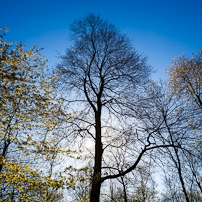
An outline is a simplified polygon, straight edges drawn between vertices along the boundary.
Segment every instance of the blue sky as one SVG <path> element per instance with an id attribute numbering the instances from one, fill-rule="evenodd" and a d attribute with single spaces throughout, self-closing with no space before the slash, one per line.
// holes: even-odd
<path id="1" fill-rule="evenodd" d="M 7 27 L 10 31 L 7 35 L 7 41 L 22 41 L 28 49 L 35 45 L 45 48 L 41 53 L 49 60 L 48 64 L 51 68 L 59 61 L 57 57 L 58 53 L 62 55 L 69 44 L 68 37 L 68 26 L 73 20 L 84 16 L 91 12 L 100 14 L 118 27 L 122 32 L 127 34 L 131 38 L 134 45 L 138 52 L 142 53 L 148 56 L 149 62 L 157 71 L 152 77 L 156 80 L 162 78 L 166 78 L 163 71 L 167 66 L 175 55 L 184 54 L 191 56 L 192 52 L 196 53 L 202 46 L 202 20 L 201 16 L 202 4 L 202 0 L 141 0 L 101 0 L 59 0 L 55 1 L 47 0 L 37 0 L 33 1 L 29 0 L 1 0 L 0 27 Z"/>

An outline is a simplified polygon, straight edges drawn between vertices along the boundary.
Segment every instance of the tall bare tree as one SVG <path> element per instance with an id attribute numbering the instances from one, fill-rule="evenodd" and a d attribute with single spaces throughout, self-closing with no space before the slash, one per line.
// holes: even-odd
<path id="1" fill-rule="evenodd" d="M 137 120 L 130 121 L 135 117 L 142 118 L 141 112 L 148 113 L 147 103 L 145 98 L 145 103 L 140 102 L 141 87 L 147 84 L 152 70 L 145 57 L 137 53 L 129 39 L 119 31 L 116 27 L 105 20 L 98 15 L 90 14 L 85 17 L 74 21 L 70 28 L 70 35 L 72 42 L 72 46 L 66 50 L 66 54 L 62 58 L 62 62 L 56 66 L 60 73 L 59 89 L 69 94 L 68 102 L 79 109 L 77 115 L 72 123 L 72 131 L 69 127 L 67 132 L 71 132 L 75 138 L 79 137 L 93 140 L 94 148 L 91 153 L 93 157 L 94 161 L 90 202 L 98 202 L 100 197 L 101 184 L 108 179 L 112 179 L 123 176 L 135 169 L 143 157 L 147 152 L 160 147 L 165 147 L 172 146 L 173 143 L 158 140 L 154 141 L 153 133 L 157 132 L 163 123 L 157 123 L 149 129 L 136 128 Z M 110 166 L 110 150 L 117 150 L 123 148 L 126 141 L 133 143 L 127 148 L 134 152 L 132 156 L 135 160 L 121 171 L 121 167 L 115 168 L 113 162 Z M 145 107 L 145 111 L 138 109 Z"/>
<path id="2" fill-rule="evenodd" d="M 108 113 L 117 114 L 117 110 L 120 115 L 122 109 L 128 105 L 130 94 L 134 94 L 138 87 L 143 84 L 148 80 L 151 71 L 151 67 L 147 64 L 146 59 L 137 53 L 132 46 L 129 39 L 124 35 L 113 25 L 104 20 L 99 16 L 91 14 L 86 17 L 76 21 L 70 26 L 71 36 L 73 43 L 72 47 L 66 50 L 66 55 L 62 57 L 62 63 L 57 66 L 61 73 L 62 85 L 66 91 L 67 90 L 77 92 L 77 101 L 87 104 L 85 112 L 92 114 L 92 117 L 86 117 L 85 120 L 91 122 L 96 132 L 93 132 L 89 126 L 89 132 L 87 128 L 85 129 L 95 142 L 94 170 L 91 194 L 91 201 L 99 201 L 100 190 L 102 179 L 101 181 L 102 158 L 104 149 L 103 144 L 102 122 L 103 118 L 102 115 L 104 110 L 108 111 Z"/>

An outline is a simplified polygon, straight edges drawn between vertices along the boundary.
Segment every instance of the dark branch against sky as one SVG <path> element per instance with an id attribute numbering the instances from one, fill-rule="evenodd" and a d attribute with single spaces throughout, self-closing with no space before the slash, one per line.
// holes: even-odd
<path id="1" fill-rule="evenodd" d="M 157 71 L 153 77 L 156 81 L 159 78 L 165 77 L 163 71 L 167 66 L 175 55 L 184 54 L 191 56 L 192 52 L 196 53 L 202 46 L 202 25 L 201 16 L 202 0 L 172 0 L 168 1 L 156 0 L 144 0 L 140 1 L 134 0 L 61 0 L 54 1 L 40 0 L 31 1 L 17 0 L 4 0 L 1 2 L 0 21 L 0 27 L 6 27 L 11 31 L 7 35 L 7 41 L 21 41 L 30 49 L 34 44 L 44 48 L 42 54 L 49 60 L 48 64 L 50 67 L 54 65 L 58 62 L 57 54 L 64 54 L 65 49 L 70 43 L 68 40 L 68 26 L 73 20 L 84 16 L 92 12 L 96 14 L 100 14 L 118 27 L 132 39 L 135 48 L 140 52 L 148 56 L 149 62 Z"/>

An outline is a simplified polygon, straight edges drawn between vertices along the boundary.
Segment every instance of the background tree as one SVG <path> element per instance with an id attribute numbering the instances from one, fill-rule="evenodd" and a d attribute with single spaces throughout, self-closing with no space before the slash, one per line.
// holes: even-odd
<path id="1" fill-rule="evenodd" d="M 169 75 L 169 85 L 171 92 L 172 96 L 177 100 L 181 100 L 183 103 L 184 109 L 182 110 L 184 115 L 180 112 L 179 113 L 185 121 L 184 125 L 186 126 L 186 133 L 189 134 L 189 140 L 185 146 L 186 150 L 187 151 L 181 152 L 176 147 L 174 157 L 172 152 L 169 150 L 171 158 L 175 165 L 174 167 L 176 168 L 179 175 L 180 182 L 181 182 L 186 201 L 201 201 L 201 186 L 200 182 L 201 170 L 201 163 L 200 152 L 199 148 L 201 148 L 201 108 L 202 104 L 201 99 L 202 94 L 201 90 L 202 80 L 202 61 L 201 50 L 199 50 L 197 54 L 192 56 L 191 58 L 184 56 L 175 57 L 171 65 L 167 70 L 167 72 Z"/>
<path id="2" fill-rule="evenodd" d="M 188 106 L 190 110 L 195 111 L 192 113 L 193 119 L 195 119 L 199 123 L 193 122 L 199 126 L 201 126 L 200 121 L 201 121 L 202 101 L 202 92 L 201 88 L 202 84 L 202 50 L 199 50 L 197 54 L 193 54 L 192 58 L 187 57 L 183 55 L 174 58 L 171 65 L 167 70 L 167 74 L 169 75 L 169 83 L 171 90 L 187 103 L 187 107 Z"/>
<path id="3" fill-rule="evenodd" d="M 23 44 L 17 44 L 7 43 L 5 39 L 5 32 L 2 33 L 0 40 L 0 115 L 1 116 L 0 123 L 0 201 L 37 201 L 41 200 L 46 201 L 52 201 L 57 199 L 61 195 L 56 191 L 64 185 L 65 181 L 60 174 L 54 174 L 52 167 L 54 161 L 59 160 L 59 154 L 67 154 L 71 152 L 66 149 L 61 147 L 61 138 L 59 141 L 55 129 L 64 122 L 71 117 L 62 109 L 62 105 L 53 93 L 56 77 L 49 78 L 46 73 L 46 62 L 40 54 L 36 46 L 29 51 L 25 51 Z"/>
<path id="4" fill-rule="evenodd" d="M 172 177 L 176 180 L 176 178 L 181 186 L 181 193 L 178 186 L 178 193 L 184 194 L 183 201 L 191 201 L 191 195 L 192 191 L 191 182 L 187 180 L 188 178 L 187 174 L 190 173 L 190 170 L 187 170 L 187 163 L 186 155 L 189 155 L 190 158 L 194 158 L 194 155 L 192 153 L 194 144 L 197 140 L 194 135 L 192 128 L 192 123 L 189 122 L 189 116 L 187 116 L 187 112 L 186 103 L 183 102 L 183 100 L 177 99 L 175 95 L 170 92 L 169 88 L 161 84 L 161 86 L 154 85 L 153 87 L 148 89 L 151 94 L 155 95 L 153 100 L 150 101 L 150 104 L 156 107 L 155 110 L 155 116 L 157 115 L 158 119 L 163 121 L 163 130 L 158 132 L 159 134 L 164 133 L 163 135 L 164 139 L 167 135 L 166 141 L 178 145 L 178 147 L 168 147 L 163 151 L 160 152 L 164 154 L 160 159 L 163 164 L 164 169 L 167 168 L 165 173 L 170 173 Z M 149 118 L 154 124 L 154 117 L 150 112 Z M 166 182 L 173 187 L 168 180 Z M 166 179 L 171 179 L 170 177 L 166 177 Z M 179 177 L 177 179 L 176 175 Z"/>

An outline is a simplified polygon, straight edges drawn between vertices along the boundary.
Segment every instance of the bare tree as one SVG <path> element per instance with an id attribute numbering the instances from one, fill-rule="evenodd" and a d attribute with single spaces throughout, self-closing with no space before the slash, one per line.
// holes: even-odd
<path id="1" fill-rule="evenodd" d="M 173 142 L 163 141 L 158 136 L 156 141 L 154 135 L 158 133 L 164 121 L 154 120 L 158 122 L 150 128 L 145 124 L 141 113 L 147 114 L 149 109 L 147 106 L 148 100 L 140 96 L 142 88 L 148 82 L 152 68 L 147 63 L 146 58 L 137 53 L 129 39 L 124 35 L 113 25 L 109 23 L 98 15 L 91 14 L 81 19 L 75 21 L 70 27 L 72 46 L 66 50 L 66 54 L 62 58 L 62 62 L 56 66 L 60 73 L 59 89 L 62 90 L 70 95 L 68 99 L 70 106 L 78 107 L 79 111 L 75 119 L 71 124 L 72 130 L 68 129 L 71 134 L 76 138 L 80 137 L 80 140 L 89 139 L 93 140 L 94 148 L 91 154 L 93 156 L 94 162 L 90 200 L 92 202 L 99 202 L 101 185 L 106 179 L 113 179 L 123 176 L 135 169 L 146 153 L 154 149 L 165 147 L 173 146 Z M 119 167 L 114 168 L 114 164 L 109 165 L 110 161 L 109 154 L 110 149 L 118 150 L 124 146 L 126 138 L 130 143 L 128 149 L 131 149 L 130 158 L 136 159 L 122 171 Z M 142 120 L 142 123 L 137 128 L 138 120 Z"/>
<path id="2" fill-rule="evenodd" d="M 179 113 L 184 120 L 186 128 L 186 133 L 189 134 L 189 138 L 191 141 L 187 142 L 186 147 L 187 152 L 185 151 L 183 152 L 176 148 L 174 148 L 174 152 L 171 152 L 172 149 L 168 149 L 171 158 L 177 170 L 183 191 L 186 201 L 192 201 L 193 189 L 193 187 L 197 187 L 200 194 L 201 191 L 200 176 L 201 165 L 200 167 L 201 162 L 200 153 L 197 149 L 201 147 L 201 129 L 202 95 L 201 87 L 202 83 L 202 50 L 198 50 L 198 54 L 192 56 L 191 58 L 181 55 L 173 60 L 171 66 L 166 70 L 169 75 L 169 86 L 173 96 L 176 100 L 180 100 L 185 103 L 182 105 L 184 106 L 183 113 Z"/>

